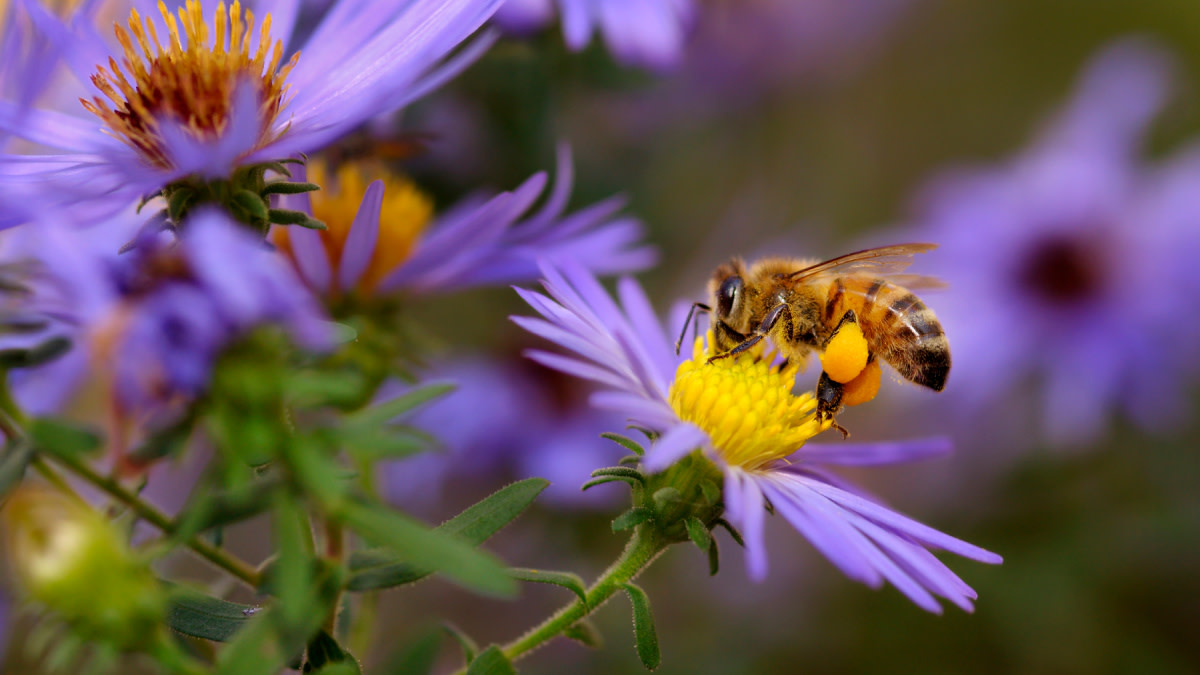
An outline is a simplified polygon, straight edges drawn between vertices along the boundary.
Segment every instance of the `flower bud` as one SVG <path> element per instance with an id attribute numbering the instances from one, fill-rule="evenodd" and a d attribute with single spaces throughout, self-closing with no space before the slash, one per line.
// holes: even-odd
<path id="1" fill-rule="evenodd" d="M 135 556 L 109 521 L 85 504 L 63 494 L 40 488 L 22 488 L 10 496 L 0 516 L 4 529 L 8 554 L 22 591 L 61 616 L 89 637 L 110 641 L 121 647 L 133 647 L 151 639 L 165 615 L 164 595 L 146 564 Z"/>

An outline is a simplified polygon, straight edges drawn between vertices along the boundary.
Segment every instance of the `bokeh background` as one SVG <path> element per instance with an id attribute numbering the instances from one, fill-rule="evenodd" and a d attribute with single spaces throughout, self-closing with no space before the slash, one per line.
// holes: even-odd
<path id="1" fill-rule="evenodd" d="M 503 40 L 459 79 L 368 133 L 416 132 L 424 151 L 399 163 L 442 207 L 477 187 L 512 188 L 537 170 L 554 170 L 557 144 L 570 143 L 575 169 L 574 207 L 620 192 L 661 253 L 659 265 L 638 276 L 663 313 L 676 301 L 702 300 L 710 270 L 733 255 L 834 256 L 857 248 L 928 237 L 927 197 L 958 166 L 1005 168 L 1031 151 L 1076 94 L 1089 63 L 1118 40 L 1154 62 L 1107 102 L 1137 108 L 1139 94 L 1153 100 L 1158 75 L 1164 84 L 1162 109 L 1146 101 L 1146 139 L 1112 162 L 1150 183 L 1200 136 L 1200 4 L 1167 0 L 1141 2 L 890 0 L 702 0 L 678 66 L 655 72 L 617 63 L 599 40 L 580 53 L 569 52 L 557 27 Z M 665 674 L 838 673 L 1200 673 L 1200 428 L 1196 425 L 1200 311 L 1200 179 L 1182 168 L 1177 192 L 1143 198 L 1184 201 L 1171 224 L 1155 230 L 1172 260 L 1129 263 L 1119 254 L 1095 262 L 1109 285 L 1090 300 L 1114 308 L 1124 327 L 1105 336 L 1109 350 L 1071 352 L 1072 337 L 1050 333 L 1073 320 L 1037 321 L 989 287 L 952 277 L 986 268 L 988 251 L 919 260 L 912 271 L 945 276 L 951 287 L 924 298 L 933 309 L 954 308 L 946 323 L 956 364 L 947 391 L 937 395 L 887 379 L 877 401 L 840 417 L 857 441 L 951 436 L 956 455 L 907 467 L 853 474 L 897 510 L 1006 557 L 1001 567 L 948 558 L 946 562 L 980 593 L 975 614 L 928 615 L 891 588 L 872 590 L 845 578 L 784 522 L 768 522 L 772 575 L 761 585 L 747 580 L 737 545 L 721 534 L 722 571 L 710 578 L 703 554 L 687 547 L 672 548 L 641 580 L 655 611 Z M 610 485 L 579 495 L 589 470 L 616 462 L 622 450 L 597 436 L 622 425 L 587 411 L 587 389 L 521 358 L 522 350 L 542 345 L 506 319 L 530 311 L 506 288 L 444 297 L 412 308 L 429 355 L 426 378 L 459 381 L 461 393 L 425 413 L 421 423 L 444 440 L 445 452 L 389 467 L 384 480 L 391 500 L 437 522 L 518 477 L 547 476 L 556 484 L 543 500 L 488 544 L 511 564 L 597 575 L 624 546 L 608 525 L 624 507 L 623 488 Z M 529 585 L 515 602 L 489 601 L 433 579 L 383 596 L 366 672 L 382 672 L 405 640 L 433 627 L 427 616 L 444 616 L 483 643 L 508 641 L 570 598 L 562 589 Z M 560 639 L 520 663 L 523 673 L 639 673 L 627 601 L 619 596 L 595 616 L 607 645 L 597 651 Z M 1043 364 L 1078 356 L 1086 372 L 1113 373 L 1103 397 L 1090 375 L 1048 391 Z M 1077 434 L 1052 431 L 1057 401 L 1100 400 Z M 255 561 L 269 554 L 261 522 L 230 530 L 226 544 Z M 1015 378 L 967 378 L 1001 353 L 1031 367 Z M 1114 193 L 1067 184 L 1062 200 L 1109 203 Z M 1121 210 L 1121 234 L 1140 238 L 1142 221 Z M 169 476 L 148 492 L 174 507 Z M 176 573 L 199 578 L 208 572 L 182 556 Z M 1112 224 L 1084 222 L 1073 231 L 1085 240 Z M 457 666 L 457 650 L 445 641 L 443 669 Z M 27 672 L 11 648 L 7 672 Z M 986 323 L 990 331 L 967 339 L 967 331 Z"/>
<path id="2" fill-rule="evenodd" d="M 921 196 L 937 178 L 962 165 L 1005 166 L 1026 152 L 1072 97 L 1089 62 L 1112 42 L 1133 36 L 1173 59 L 1170 93 L 1132 156 L 1138 166 L 1157 166 L 1180 154 L 1200 130 L 1200 7 L 1180 2 L 956 2 L 944 0 L 752 0 L 702 3 L 680 67 L 660 74 L 614 64 L 601 43 L 572 55 L 555 29 L 522 41 L 505 41 L 461 79 L 409 112 L 404 127 L 429 131 L 429 154 L 408 165 L 422 184 L 447 199 L 469 185 L 513 186 L 533 170 L 551 168 L 557 141 L 570 142 L 576 159 L 576 204 L 623 192 L 661 250 L 661 263 L 639 277 L 663 311 L 679 299 L 701 300 L 710 269 L 730 256 L 773 254 L 828 257 L 868 245 L 909 241 L 922 225 Z M 723 570 L 710 579 L 701 553 L 681 547 L 671 551 L 642 580 L 654 603 L 664 660 L 660 673 L 1022 672 L 1027 673 L 1198 672 L 1200 662 L 1200 476 L 1194 376 L 1170 394 L 1184 413 L 1163 423 L 1136 422 L 1114 403 L 1091 433 L 1067 441 L 1045 432 L 1043 382 L 1036 373 L 1021 378 L 967 413 L 959 404 L 976 393 L 954 385 L 938 396 L 887 380 L 875 403 L 842 415 L 857 441 L 950 434 L 956 442 L 956 457 L 857 476 L 900 511 L 1006 556 L 999 568 L 953 559 L 949 564 L 980 593 L 975 614 L 926 615 L 891 588 L 874 591 L 844 578 L 783 522 L 771 522 L 772 577 L 761 586 L 746 580 L 735 544 L 723 538 Z M 448 354 L 469 350 L 521 371 L 519 378 L 573 408 L 584 400 L 569 382 L 514 360 L 535 341 L 504 320 L 511 313 L 528 313 L 513 294 L 489 290 L 419 309 L 434 342 Z M 607 528 L 623 496 L 612 486 L 614 503 L 566 508 L 557 500 L 533 510 L 498 537 L 493 546 L 514 563 L 598 573 L 623 545 Z M 507 459 L 486 462 L 487 471 L 448 471 L 439 501 L 422 502 L 431 518 L 468 503 L 512 477 L 554 474 L 567 499 L 605 449 L 580 442 L 543 446 L 529 439 Z M 488 603 L 429 583 L 410 595 L 387 599 L 387 625 L 419 625 L 423 608 L 453 600 L 452 620 L 484 641 L 508 639 L 566 599 L 558 589 L 528 588 L 518 603 Z M 523 661 L 523 673 L 640 673 L 623 597 L 597 615 L 608 645 L 598 652 L 561 640 Z M 1148 273 L 1118 282 L 1142 286 L 1131 297 L 1172 299 L 1170 320 L 1145 331 L 1184 331 L 1199 310 L 1196 291 Z M 1043 325 L 1017 319 L 964 354 L 956 350 L 956 371 L 1023 334 L 1041 346 Z M 925 297 L 935 310 L 947 302 L 987 318 L 1005 300 L 949 282 L 950 289 Z M 1189 341 L 1162 373 L 1165 381 L 1190 368 L 1200 344 Z M 913 271 L 951 270 L 918 262 Z M 1130 306 L 1129 323 L 1144 321 Z M 966 269 L 984 261 L 957 260 Z"/>

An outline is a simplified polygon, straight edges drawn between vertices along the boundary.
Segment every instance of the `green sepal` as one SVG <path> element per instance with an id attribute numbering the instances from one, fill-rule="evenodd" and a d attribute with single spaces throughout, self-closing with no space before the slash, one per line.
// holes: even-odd
<path id="1" fill-rule="evenodd" d="M 30 348 L 13 348 L 0 350 L 0 370 L 9 370 L 21 368 L 30 368 L 40 366 L 55 360 L 69 351 L 72 346 L 71 340 L 65 337 L 57 336 L 44 341 Z"/>
<path id="2" fill-rule="evenodd" d="M 552 584 L 568 589 L 575 594 L 586 607 L 587 603 L 586 588 L 582 579 L 575 573 L 551 571 L 523 568 L 512 568 L 508 571 L 515 579 L 526 582 Z"/>
<path id="3" fill-rule="evenodd" d="M 705 480 L 700 482 L 699 487 L 707 503 L 715 505 L 721 500 L 721 488 L 713 481 Z"/>
<path id="4" fill-rule="evenodd" d="M 242 629 L 251 618 L 262 610 L 256 606 L 239 604 L 216 598 L 202 592 L 182 586 L 171 586 L 168 601 L 167 626 L 177 632 L 187 636 L 220 642 L 228 641 L 232 636 Z"/>
<path id="5" fill-rule="evenodd" d="M 508 485 L 473 505 L 435 529 L 440 534 L 454 537 L 472 547 L 483 543 L 524 511 L 549 484 L 545 479 L 531 478 Z M 369 549 L 352 553 L 349 560 L 350 576 L 347 588 L 352 591 L 360 591 L 391 587 L 414 582 L 432 573 L 428 570 L 407 561 L 401 561 L 394 553 Z"/>
<path id="6" fill-rule="evenodd" d="M 233 209 L 243 211 L 249 218 L 249 222 L 257 224 L 261 223 L 266 224 L 269 220 L 269 206 L 264 197 L 248 189 L 242 189 L 235 192 L 231 198 Z"/>
<path id="7" fill-rule="evenodd" d="M 719 571 L 719 547 L 715 538 L 710 538 L 710 545 L 707 551 L 707 555 L 709 564 L 709 570 L 710 576 L 716 576 Z"/>
<path id="8" fill-rule="evenodd" d="M 661 510 L 673 504 L 677 504 L 683 500 L 682 494 L 676 487 L 668 486 L 655 491 L 652 497 L 654 504 Z"/>
<path id="9" fill-rule="evenodd" d="M 459 646 L 464 658 L 464 662 L 469 664 L 474 660 L 479 652 L 479 648 L 477 644 L 469 635 L 453 624 L 445 621 L 442 625 L 442 629 L 453 638 Z"/>
<path id="10" fill-rule="evenodd" d="M 337 665 L 342 668 L 337 672 L 356 673 L 361 675 L 361 670 L 355 658 L 341 647 L 335 639 L 324 630 L 320 630 L 309 642 L 306 649 L 304 664 L 301 673 L 312 673 L 316 672 L 327 673 L 332 671 L 331 666 Z"/>
<path id="11" fill-rule="evenodd" d="M 630 600 L 633 610 L 633 620 L 636 645 L 636 650 L 643 666 L 649 670 L 654 670 L 660 665 L 661 657 L 655 627 L 648 597 L 644 591 L 634 584 L 626 583 L 622 587 L 626 592 Z"/>
<path id="12" fill-rule="evenodd" d="M 612 441 L 622 446 L 640 457 L 644 456 L 645 452 L 643 447 L 635 441 L 625 436 L 618 434 L 609 432 L 601 433 L 601 437 Z"/>
<path id="13" fill-rule="evenodd" d="M 442 630 L 438 628 L 427 628 L 423 633 L 394 653 L 389 657 L 386 667 L 379 671 L 391 675 L 430 675 L 433 671 L 442 638 Z"/>
<path id="14" fill-rule="evenodd" d="M 596 478 L 588 481 L 581 486 L 581 491 L 585 491 L 593 487 L 607 483 L 618 482 L 626 482 L 633 490 L 641 487 L 643 483 L 629 477 L 605 476 L 604 477 Z"/>
<path id="15" fill-rule="evenodd" d="M 327 229 L 324 223 L 313 218 L 304 212 L 285 209 L 273 208 L 269 210 L 269 222 L 282 225 L 296 225 L 310 229 L 323 230 Z"/>
<path id="16" fill-rule="evenodd" d="M 471 661 L 467 669 L 467 675 L 516 675 L 517 671 L 509 660 L 496 645 L 492 645 L 479 654 L 475 659 Z"/>
<path id="17" fill-rule="evenodd" d="M 300 194 L 320 190 L 320 186 L 314 183 L 302 182 L 276 181 L 267 184 L 262 190 L 260 194 L 264 196 L 275 194 Z"/>
<path id="18" fill-rule="evenodd" d="M 611 527 L 613 532 L 619 532 L 630 529 L 636 526 L 653 519 L 654 515 L 654 511 L 645 507 L 633 507 L 616 517 L 612 522 Z"/>
<path id="19" fill-rule="evenodd" d="M 600 632 L 591 621 L 585 618 L 564 629 L 563 636 L 576 641 L 588 647 L 598 649 L 603 647 L 603 638 Z"/>
<path id="20" fill-rule="evenodd" d="M 685 524 L 689 537 L 696 546 L 702 551 L 708 551 L 712 545 L 713 539 L 709 530 L 699 519 L 693 516 L 686 519 Z"/>
<path id="21" fill-rule="evenodd" d="M 169 219 L 176 224 L 181 223 L 188 210 L 196 198 L 196 194 L 193 188 L 185 186 L 172 190 L 167 202 L 167 211 Z"/>
<path id="22" fill-rule="evenodd" d="M 733 525 L 723 518 L 718 518 L 714 523 L 724 528 L 739 546 L 745 548 L 745 543 L 741 535 Z"/>
<path id="23" fill-rule="evenodd" d="M 643 485 L 644 485 L 646 480 L 644 475 L 638 470 L 622 466 L 595 469 L 590 475 L 593 477 L 616 477 L 632 479 Z"/>
<path id="24" fill-rule="evenodd" d="M 37 449 L 53 456 L 76 458 L 83 457 L 100 448 L 102 440 L 99 435 L 89 430 L 75 426 L 64 421 L 52 418 L 41 417 L 33 420 L 29 426 L 30 440 Z"/>
<path id="25" fill-rule="evenodd" d="M 18 441 L 9 443 L 5 449 L 3 457 L 0 461 L 0 499 L 6 497 L 10 491 L 20 483 L 24 476 L 26 470 L 34 456 L 34 449 L 26 442 Z"/>
<path id="26" fill-rule="evenodd" d="M 483 594 L 500 597 L 510 597 L 516 594 L 516 585 L 499 561 L 491 555 L 476 550 L 472 544 L 446 532 L 430 529 L 417 521 L 381 505 L 352 501 L 348 501 L 338 515 L 347 526 L 369 542 L 386 547 L 417 569 L 439 571 L 454 581 Z"/>
<path id="27" fill-rule="evenodd" d="M 642 458 L 637 455 L 629 455 L 622 458 L 618 461 L 618 465 L 623 466 L 628 466 L 635 467 L 641 463 Z"/>

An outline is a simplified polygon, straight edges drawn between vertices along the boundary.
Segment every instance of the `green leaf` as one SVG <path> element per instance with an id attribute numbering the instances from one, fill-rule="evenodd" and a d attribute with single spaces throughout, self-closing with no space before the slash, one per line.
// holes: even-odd
<path id="1" fill-rule="evenodd" d="M 625 583 L 623 587 L 630 599 L 633 610 L 633 619 L 637 653 L 644 667 L 652 671 L 660 665 L 661 659 L 655 627 L 648 597 L 642 589 L 631 583 Z"/>
<path id="2" fill-rule="evenodd" d="M 586 607 L 587 600 L 586 595 L 586 588 L 581 578 L 574 573 L 550 571 L 524 568 L 513 568 L 508 571 L 515 579 L 526 582 L 552 584 L 566 588 L 575 594 Z"/>
<path id="3" fill-rule="evenodd" d="M 422 387 L 376 405 L 347 417 L 345 425 L 362 425 L 368 427 L 376 427 L 386 424 L 396 417 L 428 402 L 452 392 L 457 387 L 452 384 L 435 384 Z"/>
<path id="4" fill-rule="evenodd" d="M 544 479 L 531 478 L 508 485 L 468 508 L 436 529 L 437 533 L 454 537 L 471 546 L 479 546 L 523 512 L 550 483 Z M 427 568 L 423 568 L 411 561 L 400 561 L 393 553 L 368 550 L 354 552 L 348 561 L 351 572 L 348 590 L 358 591 L 389 587 L 414 582 L 431 573 Z"/>
<path id="5" fill-rule="evenodd" d="M 685 525 L 690 538 L 695 545 L 702 551 L 708 551 L 712 544 L 713 540 L 710 532 L 706 526 L 697 518 L 693 516 L 686 519 Z"/>
<path id="6" fill-rule="evenodd" d="M 340 515 L 345 524 L 366 540 L 389 548 L 415 567 L 439 571 L 461 584 L 483 594 L 504 597 L 513 596 L 516 591 L 516 585 L 496 558 L 474 549 L 472 544 L 447 532 L 431 530 L 411 518 L 383 506 L 352 501 L 342 507 Z"/>
<path id="7" fill-rule="evenodd" d="M 612 532 L 619 532 L 630 529 L 653 518 L 654 513 L 651 509 L 643 507 L 634 507 L 621 514 L 612 521 Z"/>
<path id="8" fill-rule="evenodd" d="M 275 610 L 271 609 L 256 613 L 247 624 L 225 648 L 220 650 L 217 658 L 216 671 L 219 675 L 260 675 L 279 672 L 304 645 L 303 640 L 293 644 L 282 644 L 275 632 L 272 619 Z"/>
<path id="9" fill-rule="evenodd" d="M 221 642 L 227 641 L 244 626 L 253 616 L 261 611 L 258 607 L 221 600 L 196 590 L 180 586 L 173 586 L 169 595 L 167 625 L 175 631 L 188 636 Z"/>
<path id="10" fill-rule="evenodd" d="M 496 645 L 492 645 L 479 654 L 470 664 L 467 670 L 467 675 L 516 675 L 517 671 L 509 660 Z"/>
<path id="11" fill-rule="evenodd" d="M 20 442 L 8 446 L 0 462 L 0 499 L 7 496 L 10 491 L 20 483 L 28 466 L 33 458 L 34 452 L 31 446 L 26 443 Z"/>
<path id="12" fill-rule="evenodd" d="M 379 671 L 391 675 L 428 675 L 432 673 L 439 650 L 443 632 L 437 627 L 426 631 L 394 654 L 389 660 L 387 666 Z"/>
<path id="13" fill-rule="evenodd" d="M 718 574 L 719 570 L 719 548 L 716 539 L 712 537 L 710 546 L 707 552 L 709 564 L 709 568 L 710 576 L 714 576 Z"/>
<path id="14" fill-rule="evenodd" d="M 101 438 L 93 432 L 71 425 L 64 421 L 50 418 L 34 418 L 29 427 L 29 435 L 35 447 L 51 455 L 71 457 L 83 456 L 99 448 L 101 444 Z"/>
<path id="15" fill-rule="evenodd" d="M 624 447 L 639 456 L 643 456 L 645 451 L 642 446 L 635 441 L 625 436 L 614 433 L 606 432 L 601 434 L 601 437 L 612 441 Z"/>
<path id="16" fill-rule="evenodd" d="M 603 639 L 601 634 L 592 622 L 587 619 L 583 619 L 578 622 L 570 626 L 563 631 L 563 635 L 568 638 L 576 641 L 586 646 L 597 649 L 603 647 Z"/>
<path id="17" fill-rule="evenodd" d="M 176 541 L 186 541 L 197 534 L 211 528 L 229 525 L 243 521 L 264 511 L 270 506 L 274 495 L 283 482 L 279 477 L 272 476 L 218 492 L 209 482 L 203 482 L 194 489 L 188 503 L 177 518 L 178 526 L 174 535 Z"/>
<path id="18" fill-rule="evenodd" d="M 367 384 L 362 374 L 351 370 L 323 371 L 311 370 L 288 373 L 286 388 L 287 396 L 290 403 L 300 407 L 313 407 L 325 405 L 349 405 L 355 403 L 361 399 Z"/>
<path id="19" fill-rule="evenodd" d="M 371 463 L 386 459 L 402 459 L 431 449 L 430 440 L 423 434 L 414 434 L 403 428 L 377 427 L 370 429 L 343 429 L 338 437 L 346 451 L 358 459 Z"/>

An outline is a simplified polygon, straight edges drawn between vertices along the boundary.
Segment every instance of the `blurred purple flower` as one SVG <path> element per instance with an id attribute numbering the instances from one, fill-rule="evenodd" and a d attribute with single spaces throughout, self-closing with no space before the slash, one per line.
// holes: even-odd
<path id="1" fill-rule="evenodd" d="M 1200 148 L 1190 149 L 1153 167 L 1136 157 L 1144 131 L 1163 103 L 1170 79 L 1170 62 L 1160 50 L 1141 42 L 1125 41 L 1102 52 L 1086 70 L 1071 101 L 1029 149 L 1003 165 L 953 172 L 931 186 L 920 203 L 916 236 L 942 244 L 930 257 L 930 270 L 948 282 L 951 290 L 936 305 L 954 349 L 954 370 L 946 397 L 995 416 L 997 399 L 1007 395 L 1032 396 L 1051 442 L 1079 442 L 1091 439 L 1104 428 L 1112 408 L 1120 407 L 1146 428 L 1156 428 L 1184 414 L 1186 376 L 1200 365 L 1200 267 Z M 1038 389 L 1024 389 L 1031 379 Z"/>
<path id="2" fill-rule="evenodd" d="M 202 210 L 193 216 L 185 233 L 174 243 L 168 235 L 141 235 L 132 251 L 118 257 L 98 252 L 78 242 L 77 232 L 46 222 L 29 230 L 38 259 L 61 304 L 59 312 L 78 345 L 65 359 L 61 379 L 75 386 L 86 375 L 98 370 L 110 376 L 116 400 L 124 409 L 146 411 L 166 403 L 177 394 L 194 395 L 206 389 L 212 365 L 223 346 L 255 326 L 266 323 L 282 323 L 301 346 L 312 349 L 330 347 L 331 333 L 310 295 L 281 258 L 222 213 Z M 31 385 L 46 379 L 41 371 L 30 374 Z"/>
<path id="3" fill-rule="evenodd" d="M 593 405 L 622 414 L 629 422 L 660 434 L 644 458 L 644 469 L 658 472 L 701 447 L 725 475 L 724 503 L 729 519 L 744 531 L 748 571 L 754 579 L 764 579 L 767 567 L 762 514 L 768 502 L 847 576 L 877 588 L 887 579 L 916 604 L 932 613 L 942 611 L 935 594 L 970 612 L 975 593 L 927 549 L 943 549 L 981 562 L 1000 563 L 1001 557 L 941 533 L 886 508 L 826 469 L 826 465 L 880 465 L 909 461 L 949 451 L 948 443 L 937 440 L 871 445 L 786 447 L 795 454 L 772 461 L 745 461 L 719 442 L 694 423 L 684 421 L 675 406 L 674 388 L 690 359 L 678 357 L 640 286 L 628 277 L 618 282 L 619 307 L 594 278 L 579 266 L 567 265 L 561 271 L 544 268 L 546 295 L 518 289 L 518 293 L 544 318 L 513 317 L 519 325 L 573 353 L 571 357 L 536 350 L 528 355 L 541 364 L 602 385 L 603 390 L 592 396 Z M 778 420 L 768 419 L 751 433 L 755 442 L 770 434 L 792 436 L 795 427 L 779 427 Z M 692 373 L 717 366 L 693 365 Z"/>
<path id="4" fill-rule="evenodd" d="M 556 6 L 561 18 L 565 42 L 572 51 L 582 50 L 591 42 L 593 34 L 598 30 L 602 34 L 615 59 L 623 64 L 663 71 L 673 68 L 681 61 L 688 33 L 694 17 L 695 7 L 693 0 L 506 0 L 494 16 L 497 24 L 512 33 L 527 34 L 548 24 L 553 18 Z"/>
<path id="5" fill-rule="evenodd" d="M 552 481 L 541 498 L 558 506 L 575 507 L 609 506 L 620 493 L 601 490 L 580 491 L 580 486 L 588 480 L 593 469 L 615 463 L 624 451 L 599 435 L 621 420 L 585 405 L 585 398 L 548 379 L 560 377 L 557 373 L 536 373 L 526 366 L 482 357 L 466 357 L 434 366 L 424 379 L 426 384 L 449 382 L 457 387 L 452 393 L 419 409 L 405 422 L 434 436 L 442 447 L 441 452 L 430 452 L 387 465 L 383 484 L 389 499 L 408 508 L 438 502 L 449 480 L 460 478 L 493 477 L 498 473 L 520 477 L 539 476 Z M 384 396 L 389 397 L 405 392 L 396 386 Z"/>
<path id="6" fill-rule="evenodd" d="M 581 259 L 598 275 L 640 270 L 655 263 L 655 250 L 639 243 L 643 229 L 636 219 L 616 215 L 623 205 L 623 197 L 612 197 L 571 214 L 564 214 L 574 179 L 570 150 L 564 145 L 559 147 L 557 176 L 542 208 L 529 213 L 548 183 L 545 173 L 535 174 L 516 189 L 490 198 L 475 196 L 456 204 L 426 227 L 427 213 L 414 216 L 404 203 L 390 209 L 384 180 L 375 180 L 367 188 L 355 215 L 314 212 L 330 225 L 327 231 L 277 227 L 273 235 L 308 283 L 321 296 L 335 296 L 359 289 L 369 293 L 445 293 L 473 287 L 528 281 L 537 278 L 537 260 Z M 294 200 L 293 207 L 314 214 L 310 201 L 324 197 L 315 195 Z M 392 185 L 391 193 L 404 189 L 404 185 Z"/>
<path id="7" fill-rule="evenodd" d="M 225 100 L 197 102 L 213 117 L 181 119 L 169 107 L 170 97 L 160 97 L 164 109 L 144 109 L 145 101 L 133 105 L 133 136 L 100 123 L 81 107 L 76 115 L 43 108 L 24 109 L 9 100 L 0 101 L 0 130 L 62 152 L 0 156 L 0 226 L 11 226 L 32 218 L 36 209 L 90 205 L 108 216 L 170 183 L 188 176 L 225 178 L 238 167 L 314 151 L 373 117 L 402 107 L 459 73 L 491 44 L 491 37 L 480 37 L 447 60 L 493 13 L 501 0 L 467 0 L 367 3 L 356 0 L 341 0 L 325 14 L 303 45 L 290 44 L 299 2 L 270 0 L 256 4 L 261 16 L 270 13 L 270 32 L 263 35 L 282 49 L 281 54 L 304 54 L 292 66 L 254 61 L 238 72 L 206 71 L 205 59 L 179 56 L 172 62 L 212 77 L 212 83 L 193 72 L 176 73 L 180 80 L 199 78 L 221 92 Z M 38 22 L 40 35 L 61 50 L 77 80 L 86 82 L 109 60 L 110 46 L 89 23 Z M 148 12 L 147 22 L 156 23 L 159 35 L 169 34 L 157 12 Z M 139 50 L 123 56 L 118 49 L 115 63 L 142 60 Z M 98 98 L 93 105 L 102 113 L 117 104 Z M 260 37 L 255 31 L 244 38 L 257 49 Z M 199 3 L 186 10 L 199 13 Z M 263 59 L 273 59 L 268 48 Z"/>

